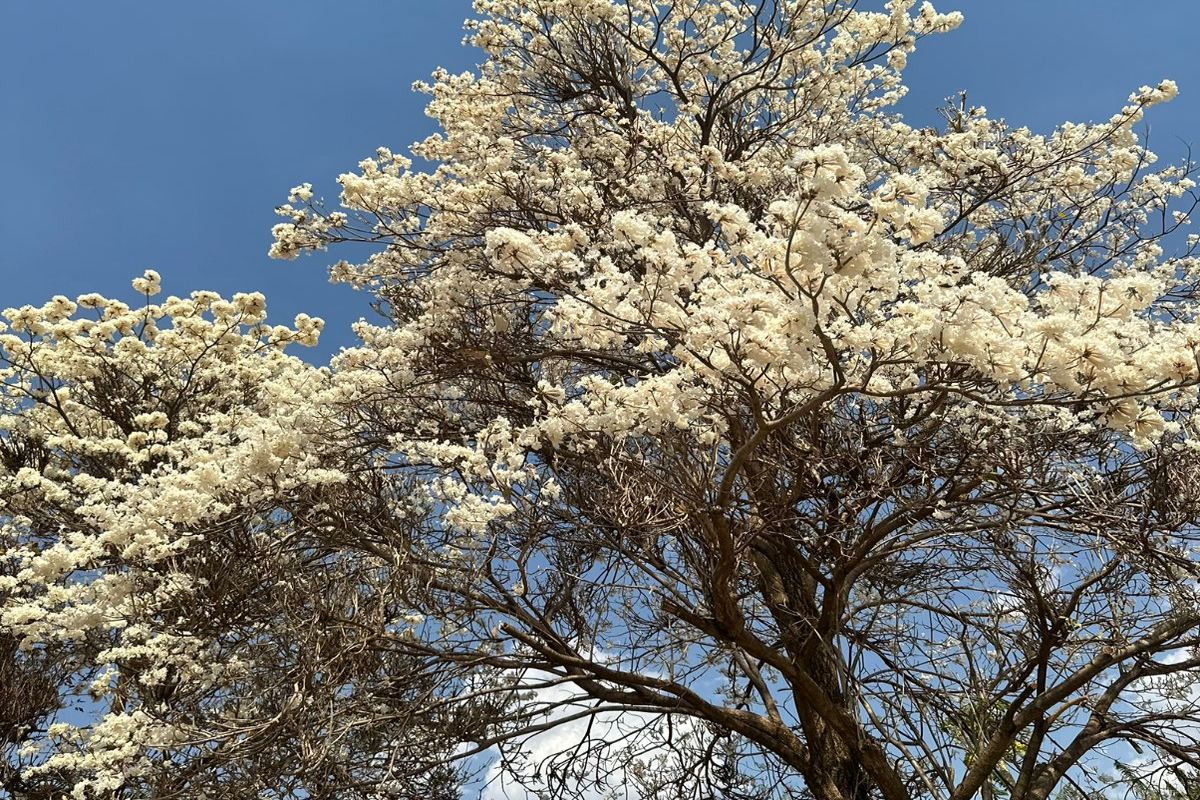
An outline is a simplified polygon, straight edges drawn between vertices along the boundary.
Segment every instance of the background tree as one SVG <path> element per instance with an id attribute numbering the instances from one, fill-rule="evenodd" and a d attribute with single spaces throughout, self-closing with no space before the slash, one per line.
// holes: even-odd
<path id="1" fill-rule="evenodd" d="M 478 0 L 469 38 L 486 55 L 476 74 L 437 73 L 423 88 L 442 131 L 411 148 L 430 171 L 385 148 L 341 179 L 343 211 L 328 211 L 307 184 L 294 188 L 272 251 L 280 258 L 350 242 L 375 244 L 365 262 L 336 264 L 333 277 L 372 291 L 385 321 L 356 327 L 363 343 L 316 371 L 263 344 L 315 334 L 316 322 L 298 319 L 296 333 L 263 330 L 258 299 L 184 306 L 170 330 L 233 348 L 200 374 L 159 335 L 152 348 L 100 342 L 98 354 L 137 348 L 118 375 L 160 362 L 155 386 L 212 387 L 178 422 L 159 404 L 72 431 L 56 384 L 102 408 L 128 393 L 93 380 L 94 365 L 64 344 L 84 335 L 64 302 L 10 313 L 11 442 L 32 441 L 54 457 L 13 462 L 4 496 L 15 565 L 2 623 L 29 648 L 117 635 L 119 644 L 73 651 L 100 674 L 110 711 L 73 755 L 64 728 L 36 740 L 42 760 L 25 775 L 79 769 L 80 790 L 205 796 L 224 779 L 240 791 L 335 797 L 410 791 L 427 766 L 493 755 L 486 778 L 556 797 L 629 790 L 647 797 L 1036 799 L 1125 788 L 1113 762 L 1136 764 L 1138 782 L 1191 781 L 1200 763 L 1200 609 L 1196 599 L 1198 263 L 1181 231 L 1194 204 L 1190 164 L 1160 169 L 1133 131 L 1146 108 L 1175 95 L 1171 81 L 1139 89 L 1111 120 L 1034 135 L 960 101 L 938 129 L 914 129 L 893 113 L 907 56 L 922 36 L 956 27 L 960 17 L 901 0 L 869 12 L 856 3 L 801 0 Z M 114 450 L 141 469 L 95 479 L 90 460 Z M 227 341 L 220 325 L 250 324 Z M 262 715 L 239 710 L 262 696 Z"/>
<path id="2" fill-rule="evenodd" d="M 266 325 L 262 295 L 238 295 L 230 301 L 204 291 L 154 304 L 159 276 L 151 272 L 133 283 L 148 299 L 142 309 L 96 295 L 9 311 L 3 340 L 4 420 L 0 451 L 5 564 L 0 669 L 5 689 L 0 724 L 7 761 L 0 773 L 0 794 L 16 798 L 107 797 L 411 797 L 432 800 L 457 796 L 458 772 L 428 765 L 447 754 L 447 719 L 437 729 L 413 711 L 437 685 L 405 683 L 409 658 L 372 647 L 374 637 L 407 627 L 389 583 L 390 564 L 335 542 L 347 534 L 323 520 L 321 542 L 310 528 L 331 494 L 356 481 L 341 468 L 354 451 L 331 447 L 319 453 L 305 442 L 329 422 L 311 399 L 329 375 L 281 352 L 289 343 L 314 344 L 322 322 L 298 316 L 294 328 Z"/>

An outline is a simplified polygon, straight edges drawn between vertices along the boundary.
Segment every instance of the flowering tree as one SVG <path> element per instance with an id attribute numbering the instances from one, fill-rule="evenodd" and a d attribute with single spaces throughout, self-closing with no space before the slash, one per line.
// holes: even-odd
<path id="1" fill-rule="evenodd" d="M 26 740 L 31 778 L 74 769 L 84 789 L 208 796 L 174 779 L 176 763 L 280 797 L 402 794 L 425 766 L 490 754 L 486 775 L 500 791 L 571 797 L 625 790 L 642 796 L 883 800 L 1078 797 L 1122 781 L 1188 783 L 1200 768 L 1200 623 L 1195 542 L 1200 501 L 1195 410 L 1200 359 L 1195 241 L 1180 232 L 1194 204 L 1190 164 L 1159 169 L 1133 131 L 1147 107 L 1173 97 L 1174 83 L 1142 88 L 1109 121 L 1037 135 L 959 103 L 938 130 L 913 128 L 889 110 L 905 91 L 900 76 L 918 38 L 954 28 L 961 18 L 904 0 L 868 12 L 845 0 L 478 0 L 469 38 L 487 57 L 477 71 L 419 84 L 442 131 L 411 148 L 431 171 L 386 148 L 341 179 L 343 211 L 329 211 L 305 183 L 280 210 L 273 255 L 286 258 L 352 241 L 377 245 L 363 263 L 338 262 L 333 277 L 372 291 L 386 320 L 356 327 L 362 343 L 319 371 L 279 353 L 272 343 L 315 335 L 316 321 L 298 319 L 296 332 L 264 328 L 257 298 L 176 300 L 141 311 L 104 311 L 121 336 L 79 322 L 65 300 L 11 315 L 6 513 L 14 553 L 3 624 L 27 652 L 64 670 L 59 687 L 98 673 L 109 713 L 85 736 L 72 726 Z M 95 378 L 94 357 L 136 377 L 155 369 L 151 392 Z M 176 317 L 148 346 L 137 315 Z M 206 618 L 218 583 L 227 611 Z"/>
<path id="2" fill-rule="evenodd" d="M 8 311 L 1 366 L 4 439 L 0 439 L 0 510 L 6 557 L 0 579 L 0 671 L 6 691 L 0 710 L 0 742 L 8 758 L 0 773 L 0 796 L 22 798 L 105 797 L 368 797 L 380 786 L 400 786 L 400 797 L 445 798 L 457 783 L 451 770 L 405 772 L 432 759 L 443 739 L 411 711 L 423 687 L 394 679 L 413 671 L 405 656 L 373 650 L 372 638 L 404 630 L 386 579 L 390 566 L 358 548 L 341 552 L 325 497 L 354 482 L 343 462 L 357 453 L 343 442 L 319 450 L 308 444 L 313 435 L 337 438 L 337 425 L 314 401 L 330 376 L 282 352 L 289 343 L 314 344 L 323 323 L 301 314 L 292 328 L 266 325 L 262 295 L 239 295 L 228 301 L 206 291 L 153 304 L 160 277 L 149 271 L 133 284 L 148 300 L 140 309 L 96 294 Z"/>

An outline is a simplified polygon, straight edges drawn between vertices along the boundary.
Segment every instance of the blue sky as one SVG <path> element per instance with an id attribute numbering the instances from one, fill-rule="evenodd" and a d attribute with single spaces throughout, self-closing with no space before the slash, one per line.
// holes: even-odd
<path id="1" fill-rule="evenodd" d="M 352 341 L 348 323 L 369 312 L 366 296 L 327 283 L 321 256 L 281 264 L 265 257 L 274 210 L 291 186 L 306 180 L 330 198 L 336 195 L 334 179 L 382 144 L 400 150 L 433 130 L 411 85 L 440 65 L 457 71 L 473 66 L 477 54 L 459 45 L 469 0 L 348 0 L 335 4 L 310 0 L 206 0 L 202 3 L 141 0 L 0 0 L 0 240 L 1 308 L 90 291 L 129 296 L 128 280 L 148 267 L 163 272 L 166 292 L 260 290 L 267 294 L 273 320 L 288 321 L 299 310 L 324 316 L 330 323 L 317 359 Z M 1150 114 L 1151 144 L 1165 160 L 1181 157 L 1187 141 L 1200 147 L 1200 71 L 1193 56 L 1200 6 L 1195 0 L 943 0 L 938 10 L 963 10 L 967 22 L 953 34 L 928 39 L 910 62 L 905 114 L 914 121 L 931 122 L 940 100 L 965 88 L 972 101 L 1013 122 L 1045 130 L 1064 120 L 1086 121 L 1108 118 L 1135 87 L 1171 77 L 1181 85 L 1180 99 Z"/>

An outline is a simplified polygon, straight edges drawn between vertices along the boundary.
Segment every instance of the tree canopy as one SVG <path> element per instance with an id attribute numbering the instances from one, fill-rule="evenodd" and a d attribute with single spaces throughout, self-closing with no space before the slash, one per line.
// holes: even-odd
<path id="1" fill-rule="evenodd" d="M 936 129 L 911 127 L 895 111 L 907 58 L 922 37 L 954 29 L 962 17 L 904 0 L 870 10 L 848 0 L 476 0 L 467 38 L 483 55 L 477 70 L 417 84 L 440 131 L 402 154 L 383 148 L 343 176 L 336 211 L 303 183 L 280 208 L 272 255 L 345 251 L 330 274 L 371 294 L 379 317 L 356 325 L 359 343 L 318 368 L 284 351 L 317 341 L 320 318 L 269 326 L 262 295 L 166 297 L 153 271 L 134 281 L 142 307 L 95 295 L 8 310 L 0 337 L 0 674 L 15 691 L 0 705 L 0 786 L 13 797 L 218 798 L 602 797 L 857 800 L 1037 800 L 1125 791 L 1192 792 L 1200 767 L 1200 622 L 1197 545 L 1200 494 L 1198 240 L 1184 231 L 1196 202 L 1192 163 L 1159 167 L 1135 131 L 1147 108 L 1175 96 L 1173 82 L 1138 89 L 1109 120 L 1036 134 L 959 101 Z"/>

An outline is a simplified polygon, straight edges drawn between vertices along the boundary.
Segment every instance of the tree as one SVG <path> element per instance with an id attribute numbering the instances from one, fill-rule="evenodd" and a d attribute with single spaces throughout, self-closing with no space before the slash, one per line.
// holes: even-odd
<path id="1" fill-rule="evenodd" d="M 918 38 L 955 27 L 960 17 L 899 0 L 874 13 L 840 0 L 478 0 L 469 38 L 486 55 L 476 74 L 438 73 L 423 89 L 442 131 L 411 148 L 432 170 L 385 149 L 340 179 L 343 211 L 329 211 L 304 183 L 281 209 L 273 254 L 285 258 L 350 242 L 376 245 L 364 263 L 338 262 L 333 277 L 371 291 L 384 321 L 357 325 L 362 342 L 319 371 L 246 343 L 214 364 L 215 396 L 192 406 L 195 443 L 115 482 L 80 477 L 118 435 L 63 431 L 54 388 L 44 391 L 45 308 L 0 344 L 14 354 L 11 438 L 75 460 L 23 457 L 9 480 L 71 510 L 42 518 L 6 498 L 10 539 L 25 548 L 2 622 L 29 646 L 71 639 L 81 615 L 135 620 L 154 647 L 86 653 L 86 663 L 115 666 L 108 689 L 146 719 L 116 745 L 108 733 L 80 751 L 96 788 L 119 771 L 152 774 L 162 737 L 186 729 L 188 747 L 225 752 L 225 698 L 273 697 L 262 730 L 295 737 L 310 772 L 238 760 L 266 752 L 244 726 L 223 767 L 274 796 L 356 796 L 402 786 L 426 766 L 494 754 L 485 777 L 568 798 L 627 786 L 644 797 L 810 797 L 824 800 L 1090 797 L 1133 781 L 1186 783 L 1200 765 L 1197 398 L 1197 240 L 1181 232 L 1196 202 L 1191 163 L 1161 169 L 1133 131 L 1148 107 L 1175 95 L 1173 82 L 1140 88 L 1111 120 L 1033 135 L 962 101 L 946 110 L 942 129 L 914 129 L 889 110 L 904 91 L 900 76 Z M 262 618 L 243 628 L 235 614 L 201 627 L 196 563 L 215 558 L 243 593 L 267 592 Z M 62 386 L 89 385 L 94 406 L 120 395 L 66 359 Z M 220 504 L 174 497 L 219 469 Z M 150 529 L 148 545 L 109 553 L 89 542 Z M 165 796 L 208 796 L 164 780 L 152 785 Z M 383 757 L 409 771 L 397 778 L 371 759 Z M 225 387 L 225 371 L 256 376 Z"/>
<path id="2" fill-rule="evenodd" d="M 374 650 L 372 638 L 405 629 L 386 581 L 391 564 L 375 562 L 361 549 L 334 550 L 335 533 L 316 543 L 305 531 L 307 517 L 326 505 L 324 498 L 355 480 L 335 458 L 354 458 L 352 448 L 306 448 L 322 413 L 312 400 L 329 375 L 282 352 L 288 344 L 314 344 L 323 323 L 301 314 L 292 328 L 266 325 L 262 295 L 239 295 L 228 301 L 208 291 L 153 304 L 160 277 L 149 271 L 133 283 L 147 298 L 141 309 L 96 294 L 8 311 L 3 343 L 4 421 L 0 452 L 5 560 L 0 670 L 6 689 L 0 723 L 7 763 L 0 773 L 0 796 L 19 798 L 102 797 L 375 797 L 382 788 L 395 787 L 389 796 L 433 800 L 454 796 L 458 776 L 450 768 L 427 769 L 445 736 L 412 711 L 423 687 L 394 679 L 412 670 L 405 655 Z"/>

